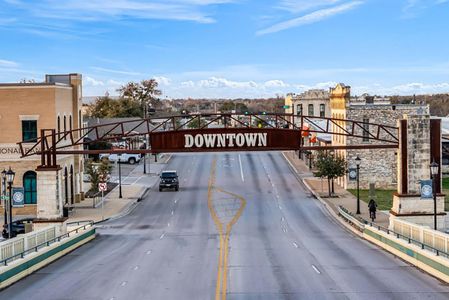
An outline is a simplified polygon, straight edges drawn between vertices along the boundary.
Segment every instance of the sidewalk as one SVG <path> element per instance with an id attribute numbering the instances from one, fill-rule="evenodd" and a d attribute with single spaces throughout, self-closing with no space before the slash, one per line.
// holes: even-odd
<path id="1" fill-rule="evenodd" d="M 92 220 L 96 222 L 120 216 L 125 214 L 132 209 L 143 196 L 147 190 L 153 187 L 158 182 L 160 173 L 165 167 L 170 157 L 168 154 L 163 157 L 158 159 L 158 163 L 154 162 L 154 157 L 151 161 L 151 173 L 143 174 L 143 165 L 139 164 L 132 170 L 128 176 L 135 178 L 131 184 L 122 184 L 122 194 L 123 198 L 119 199 L 119 186 L 115 187 L 112 191 L 105 196 L 104 205 L 99 204 L 96 208 L 93 208 L 93 199 L 86 199 L 80 203 L 75 204 L 73 211 L 69 214 L 69 218 L 68 222 L 75 222 L 79 221 Z M 147 159 L 147 173 L 149 163 Z M 88 185 L 91 183 L 86 183 L 84 184 Z"/>
<path id="2" fill-rule="evenodd" d="M 336 184 L 334 186 L 336 197 L 330 198 L 328 196 L 328 191 L 327 180 L 315 177 L 303 161 L 298 158 L 295 152 L 290 151 L 288 152 L 283 152 L 286 159 L 295 170 L 298 176 L 312 192 L 315 195 L 322 199 L 334 212 L 338 214 L 338 209 L 336 208 L 340 205 L 344 207 L 354 214 L 355 214 L 357 206 L 357 198 L 347 191 Z M 385 227 L 389 226 L 389 211 L 377 211 L 375 223 Z M 360 200 L 360 205 L 361 217 L 366 220 L 370 220 L 369 215 L 368 206 L 364 201 Z"/>

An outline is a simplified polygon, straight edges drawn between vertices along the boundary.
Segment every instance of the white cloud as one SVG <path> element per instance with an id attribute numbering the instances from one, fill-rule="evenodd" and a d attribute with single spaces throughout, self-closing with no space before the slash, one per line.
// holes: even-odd
<path id="1" fill-rule="evenodd" d="M 181 87 L 185 87 L 187 88 L 191 87 L 190 88 L 195 86 L 195 83 L 191 80 L 187 81 L 181 82 Z"/>
<path id="2" fill-rule="evenodd" d="M 280 80 L 269 80 L 264 83 L 264 87 L 270 88 L 277 87 L 287 87 L 290 85 Z"/>
<path id="3" fill-rule="evenodd" d="M 89 86 L 104 86 L 104 82 L 100 80 L 97 80 L 91 77 L 87 76 L 85 76 L 84 79 L 84 83 Z"/>
<path id="4" fill-rule="evenodd" d="M 279 23 L 267 28 L 256 32 L 257 35 L 263 35 L 277 32 L 296 27 L 314 23 L 321 21 L 342 13 L 346 12 L 355 8 L 359 6 L 365 2 L 362 1 L 354 1 L 340 5 L 330 8 L 323 9 L 315 11 L 309 14 Z"/>
<path id="5" fill-rule="evenodd" d="M 424 10 L 432 6 L 448 3 L 449 1 L 449 0 L 407 0 L 402 10 L 402 17 L 407 18 L 412 18 L 416 16 L 419 12 Z"/>
<path id="6" fill-rule="evenodd" d="M 16 62 L 8 60 L 0 59 L 0 67 L 4 67 L 11 68 L 17 67 L 20 65 Z"/>
<path id="7" fill-rule="evenodd" d="M 35 17 L 44 18 L 83 21 L 102 21 L 106 20 L 127 18 L 146 19 L 159 19 L 174 20 L 191 21 L 203 23 L 210 23 L 215 21 L 208 13 L 203 11 L 203 7 L 234 2 L 233 0 L 155 0 L 151 1 L 139 0 L 69 0 L 65 1 L 55 0 L 47 0 L 36 3 L 31 6 L 23 1 L 9 1 L 10 6 L 11 4 L 30 11 Z"/>
<path id="8" fill-rule="evenodd" d="M 168 78 L 163 76 L 154 76 L 153 78 L 157 81 L 159 85 L 165 86 L 169 86 L 171 83 L 171 79 Z"/>
<path id="9" fill-rule="evenodd" d="M 99 67 L 90 67 L 91 69 L 104 73 L 110 73 L 122 75 L 140 76 L 145 74 L 142 73 L 131 71 L 117 70 L 105 68 Z"/>
<path id="10" fill-rule="evenodd" d="M 290 12 L 295 13 L 304 11 L 317 8 L 320 7 L 332 5 L 336 4 L 342 0 L 317 0 L 313 1 L 307 0 L 281 0 L 280 3 L 279 8 L 286 10 Z"/>
<path id="11" fill-rule="evenodd" d="M 234 81 L 223 78 L 215 77 L 211 77 L 208 79 L 204 80 L 200 80 L 197 84 L 197 86 L 207 88 L 240 88 L 238 89 L 245 88 L 253 88 L 257 87 L 257 84 L 253 81 Z"/>

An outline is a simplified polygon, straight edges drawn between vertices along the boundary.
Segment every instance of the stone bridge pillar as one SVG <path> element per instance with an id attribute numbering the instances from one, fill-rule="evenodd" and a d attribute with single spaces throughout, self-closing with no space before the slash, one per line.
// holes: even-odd
<path id="1" fill-rule="evenodd" d="M 61 191 L 61 173 L 60 168 L 43 168 L 37 167 L 37 193 L 38 197 L 37 202 L 37 218 L 33 222 L 34 230 L 35 230 L 52 225 L 58 225 L 59 233 L 64 233 L 66 230 L 66 222 L 67 218 L 63 216 L 63 205 Z"/>
<path id="2" fill-rule="evenodd" d="M 390 212 L 390 227 L 392 227 L 392 219 L 399 218 L 410 222 L 428 226 L 433 228 L 434 212 L 434 199 L 421 198 L 421 186 L 420 181 L 430 179 L 430 165 L 433 160 L 440 165 L 440 173 L 436 179 L 437 205 L 437 223 L 439 229 L 444 228 L 444 195 L 441 194 L 441 119 L 430 119 L 429 114 L 422 114 L 420 115 L 406 115 L 404 119 L 399 121 L 399 133 L 398 170 L 398 180 L 397 193 L 395 193 L 393 200 L 393 206 Z"/>

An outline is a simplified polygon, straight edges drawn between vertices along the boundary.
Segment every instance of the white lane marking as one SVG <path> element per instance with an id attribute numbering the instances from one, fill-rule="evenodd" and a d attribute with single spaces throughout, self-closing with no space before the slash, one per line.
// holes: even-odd
<path id="1" fill-rule="evenodd" d="M 279 209 L 282 210 L 282 209 L 281 205 L 278 205 Z"/>
<path id="2" fill-rule="evenodd" d="M 163 239 L 165 235 L 165 233 L 163 233 L 160 237 L 160 239 Z"/>
<path id="3" fill-rule="evenodd" d="M 168 222 L 167 227 L 170 227 L 170 223 L 169 224 Z"/>
<path id="4" fill-rule="evenodd" d="M 241 158 L 240 154 L 238 155 L 240 168 L 241 178 L 243 182 L 245 181 L 244 178 L 243 169 L 242 165 Z"/>
<path id="5" fill-rule="evenodd" d="M 175 199 L 174 203 L 176 204 L 178 200 L 179 199 Z"/>
<path id="6" fill-rule="evenodd" d="M 134 270 L 138 270 L 139 268 L 139 266 L 135 266 L 134 269 Z"/>
<path id="7" fill-rule="evenodd" d="M 174 215 L 174 210 L 172 210 L 171 213 L 171 215 Z"/>
<path id="8" fill-rule="evenodd" d="M 121 286 L 125 286 L 127 283 L 127 281 L 123 281 L 121 284 Z"/>
<path id="9" fill-rule="evenodd" d="M 283 232 L 286 233 L 287 231 L 288 230 L 284 227 L 282 227 Z"/>
<path id="10" fill-rule="evenodd" d="M 152 252 L 152 250 L 149 250 L 145 253 L 148 255 L 150 255 Z"/>
<path id="11" fill-rule="evenodd" d="M 283 218 L 282 216 L 281 221 L 284 222 L 285 220 L 284 216 Z"/>
<path id="12" fill-rule="evenodd" d="M 298 244 L 295 242 L 293 242 L 293 246 L 296 248 L 299 248 Z"/>
<path id="13" fill-rule="evenodd" d="M 321 273 L 314 264 L 313 266 L 312 264 L 312 268 L 319 274 L 321 274 Z"/>

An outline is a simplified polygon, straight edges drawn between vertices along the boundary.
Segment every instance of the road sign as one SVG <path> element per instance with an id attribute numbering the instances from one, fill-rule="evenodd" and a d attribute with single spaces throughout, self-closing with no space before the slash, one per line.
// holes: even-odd
<path id="1" fill-rule="evenodd" d="M 99 183 L 98 186 L 99 191 L 107 191 L 107 183 Z"/>
<path id="2" fill-rule="evenodd" d="M 285 109 L 289 109 L 291 107 L 288 105 L 284 105 L 283 108 Z"/>

